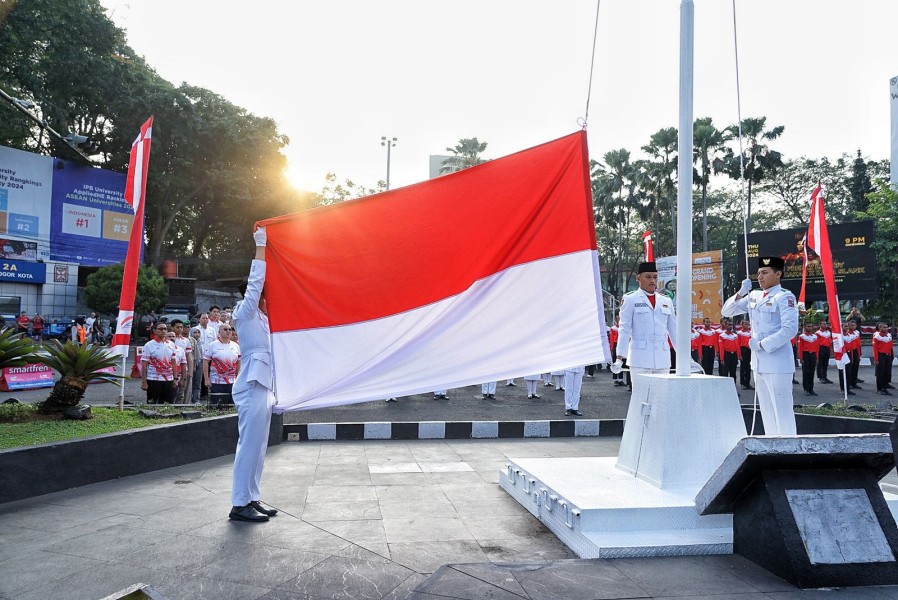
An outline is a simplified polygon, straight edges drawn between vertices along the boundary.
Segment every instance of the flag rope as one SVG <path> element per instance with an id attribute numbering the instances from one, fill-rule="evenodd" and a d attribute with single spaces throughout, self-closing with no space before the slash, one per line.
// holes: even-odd
<path id="1" fill-rule="evenodd" d="M 599 17 L 600 0 L 597 0 L 596 5 L 596 13 L 590 67 L 588 86 L 584 117 L 578 119 L 577 121 L 583 130 L 586 130 L 587 126 L 589 107 L 591 96 L 591 92 L 594 70 L 596 44 L 597 40 L 598 23 Z"/>

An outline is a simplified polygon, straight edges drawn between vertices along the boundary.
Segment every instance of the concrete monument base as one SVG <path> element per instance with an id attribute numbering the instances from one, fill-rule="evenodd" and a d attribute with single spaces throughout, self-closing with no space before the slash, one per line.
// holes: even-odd
<path id="1" fill-rule="evenodd" d="M 694 496 L 741 438 L 746 435 L 733 379 L 709 376 L 639 375 L 633 379 L 633 392 L 618 458 L 511 459 L 500 475 L 500 485 L 549 528 L 581 558 L 600 558 L 715 554 L 732 553 L 732 522 L 728 515 L 699 516 L 695 508 Z"/>
<path id="2" fill-rule="evenodd" d="M 778 436 L 743 439 L 698 494 L 695 504 L 702 515 L 733 513 L 734 517 L 734 551 L 802 588 L 897 584 L 898 580 L 898 528 L 877 482 L 894 467 L 893 449 L 887 433 L 862 435 Z"/>

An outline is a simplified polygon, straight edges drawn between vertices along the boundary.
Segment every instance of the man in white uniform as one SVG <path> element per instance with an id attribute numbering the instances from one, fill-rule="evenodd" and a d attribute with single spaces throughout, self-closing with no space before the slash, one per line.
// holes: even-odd
<path id="1" fill-rule="evenodd" d="M 265 301 L 262 295 L 266 272 L 265 249 L 267 238 L 265 228 L 258 228 L 253 235 L 257 248 L 242 301 L 237 304 L 233 314 L 233 325 L 237 329 L 242 351 L 241 366 L 232 390 L 232 396 L 238 412 L 238 441 L 235 458 L 232 491 L 232 507 L 229 519 L 253 522 L 266 522 L 279 511 L 261 505 L 259 487 L 267 449 L 272 407 L 276 403 L 272 389 L 272 363 L 270 347 L 270 330 Z"/>
<path id="2" fill-rule="evenodd" d="M 673 304 L 670 298 L 656 293 L 658 277 L 657 269 L 654 262 L 644 262 L 639 265 L 636 278 L 640 288 L 623 296 L 619 320 L 619 334 L 616 351 L 619 362 L 627 361 L 631 375 L 648 374 L 666 374 L 670 372 L 670 347 L 677 348 L 676 335 L 676 321 Z"/>
<path id="3" fill-rule="evenodd" d="M 796 423 L 793 408 L 792 380 L 795 369 L 791 340 L 798 332 L 798 309 L 794 294 L 780 286 L 785 264 L 781 257 L 759 257 L 758 280 L 761 289 L 752 291 L 752 282 L 750 278 L 745 279 L 738 293 L 727 300 L 722 309 L 722 316 L 732 316 L 748 312 L 751 321 L 752 335 L 749 345 L 752 351 L 752 366 L 755 373 L 755 384 L 766 435 L 796 435 Z"/>

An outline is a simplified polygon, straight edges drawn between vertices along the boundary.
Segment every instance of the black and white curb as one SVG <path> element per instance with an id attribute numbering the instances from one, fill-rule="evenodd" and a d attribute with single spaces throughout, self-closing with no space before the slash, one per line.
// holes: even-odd
<path id="1" fill-rule="evenodd" d="M 459 421 L 334 423 L 284 424 L 285 441 L 352 440 L 403 440 L 426 439 L 485 439 L 530 438 L 595 437 L 619 437 L 623 435 L 624 419 L 581 419 L 573 420 L 495 421 Z"/>

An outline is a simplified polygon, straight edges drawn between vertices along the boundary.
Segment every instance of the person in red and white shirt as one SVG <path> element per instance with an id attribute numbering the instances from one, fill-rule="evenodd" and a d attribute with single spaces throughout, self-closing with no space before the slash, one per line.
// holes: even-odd
<path id="1" fill-rule="evenodd" d="M 616 321 L 609 329 L 608 336 L 612 361 L 612 362 L 616 362 L 617 358 L 616 348 L 619 337 L 619 325 Z M 612 374 L 613 386 L 624 386 L 624 372 Z"/>
<path id="2" fill-rule="evenodd" d="M 892 387 L 890 383 L 891 378 L 892 364 L 894 357 L 894 353 L 892 337 L 888 330 L 888 326 L 881 322 L 877 324 L 877 330 L 873 337 L 873 359 L 875 367 L 877 394 L 884 395 L 891 395 L 888 389 Z"/>
<path id="3" fill-rule="evenodd" d="M 832 331 L 830 330 L 828 321 L 825 320 L 820 323 L 819 328 L 816 334 L 818 338 L 818 358 L 816 375 L 819 382 L 823 384 L 832 384 L 833 382 L 828 379 L 828 369 L 830 357 L 832 356 Z"/>
<path id="4" fill-rule="evenodd" d="M 20 334 L 28 335 L 30 320 L 28 316 L 26 311 L 22 311 L 20 315 L 16 318 L 17 328 L 17 333 Z"/>
<path id="5" fill-rule="evenodd" d="M 210 401 L 213 405 L 234 404 L 231 395 L 233 384 L 239 372 L 240 362 L 240 350 L 239 345 L 231 340 L 231 326 L 227 324 L 220 324 L 218 339 L 207 346 L 205 350 L 204 361 L 204 380 L 210 391 Z"/>
<path id="6" fill-rule="evenodd" d="M 175 338 L 174 343 L 183 351 L 186 363 L 185 367 L 182 371 L 177 393 L 177 397 L 180 403 L 190 403 L 190 398 L 192 391 L 192 376 L 194 372 L 194 357 L 193 346 L 189 337 L 185 335 L 185 327 L 183 322 L 179 319 L 173 319 L 171 325 Z"/>
<path id="7" fill-rule="evenodd" d="M 811 323 L 804 323 L 804 332 L 797 336 L 797 347 L 799 359 L 802 369 L 802 386 L 806 396 L 817 396 L 813 389 L 818 357 L 819 339 L 816 334 Z"/>
<path id="8" fill-rule="evenodd" d="M 699 362 L 700 344 L 700 335 L 696 328 L 692 328 L 691 337 L 690 348 L 692 360 L 697 363 Z"/>
<path id="9" fill-rule="evenodd" d="M 718 333 L 718 359 L 722 367 L 722 376 L 731 377 L 736 381 L 736 375 L 739 351 L 739 344 L 738 335 L 732 329 L 732 322 L 728 319 L 723 322 L 723 330 Z"/>
<path id="10" fill-rule="evenodd" d="M 845 366 L 848 373 L 849 388 L 863 389 L 857 384 L 864 382 L 858 376 L 861 353 L 861 338 L 857 323 L 850 319 L 847 323 L 847 329 L 848 333 L 844 338 L 848 342 L 847 346 L 850 356 L 850 365 Z"/>
<path id="11" fill-rule="evenodd" d="M 175 363 L 174 380 L 173 384 L 175 389 L 175 399 L 178 400 L 178 393 L 182 384 L 187 368 L 186 354 L 184 350 L 177 342 L 177 337 L 174 331 L 167 331 L 166 336 L 166 343 L 175 348 Z"/>
<path id="12" fill-rule="evenodd" d="M 713 367 L 716 350 L 718 344 L 717 339 L 717 331 L 711 328 L 711 318 L 704 318 L 702 327 L 697 330 L 700 335 L 701 357 L 701 365 L 706 375 L 713 375 Z"/>
<path id="13" fill-rule="evenodd" d="M 740 329 L 737 333 L 739 337 L 740 361 L 740 385 L 743 390 L 753 390 L 751 383 L 751 360 L 752 352 L 749 344 L 751 337 L 751 329 L 749 320 L 742 320 Z"/>
<path id="14" fill-rule="evenodd" d="M 176 368 L 176 352 L 175 347 L 165 341 L 167 329 L 166 324 L 156 323 L 152 331 L 153 337 L 143 347 L 141 358 L 141 388 L 147 392 L 147 404 L 164 403 L 172 403 L 174 399 L 175 388 L 174 383 Z"/>

